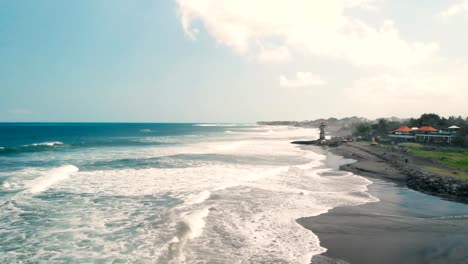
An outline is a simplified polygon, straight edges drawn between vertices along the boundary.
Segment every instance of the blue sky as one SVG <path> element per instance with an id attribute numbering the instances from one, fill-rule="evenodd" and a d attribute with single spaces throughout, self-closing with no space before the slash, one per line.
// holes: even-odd
<path id="1" fill-rule="evenodd" d="M 468 1 L 428 1 L 352 0 L 310 1 L 298 0 L 270 2 L 266 1 L 200 0 L 155 1 L 93 0 L 70 1 L 48 0 L 0 0 L 0 121 L 86 121 L 175 122 L 251 122 L 259 120 L 299 120 L 333 116 L 414 116 L 424 112 L 438 112 L 444 115 L 468 115 L 468 106 L 462 99 L 467 97 L 468 55 L 464 47 L 468 47 L 468 35 L 464 33 L 468 23 Z"/>

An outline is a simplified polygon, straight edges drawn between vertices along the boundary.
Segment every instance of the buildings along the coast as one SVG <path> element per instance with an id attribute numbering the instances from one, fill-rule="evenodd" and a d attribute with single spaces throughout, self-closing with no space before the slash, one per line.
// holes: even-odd
<path id="1" fill-rule="evenodd" d="M 456 136 L 457 133 L 460 128 L 456 126 L 452 126 L 442 130 L 440 130 L 430 126 L 426 126 L 409 128 L 408 126 L 401 126 L 401 127 L 389 133 L 389 137 L 394 141 L 399 142 L 417 142 L 422 143 L 447 144 L 451 144 Z"/>

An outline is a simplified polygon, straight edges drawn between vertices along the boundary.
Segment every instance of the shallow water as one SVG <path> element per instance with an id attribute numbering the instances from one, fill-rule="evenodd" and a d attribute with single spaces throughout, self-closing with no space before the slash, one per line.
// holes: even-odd
<path id="1" fill-rule="evenodd" d="M 334 170 L 323 165 L 325 155 L 301 149 L 288 143 L 292 140 L 311 138 L 316 134 L 317 130 L 285 127 L 262 127 L 244 124 L 0 124 L 0 263 L 24 261 L 38 262 L 195 263 L 308 263 L 312 255 L 324 251 L 315 235 L 296 223 L 297 218 L 320 214 L 338 206 L 361 204 L 377 200 L 365 192 L 370 181 L 347 172 L 331 178 L 325 175 Z"/>

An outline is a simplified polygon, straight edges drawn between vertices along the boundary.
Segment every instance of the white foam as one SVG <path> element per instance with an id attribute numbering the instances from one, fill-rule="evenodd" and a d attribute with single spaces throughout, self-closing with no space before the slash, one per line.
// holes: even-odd
<path id="1" fill-rule="evenodd" d="M 193 239 L 200 236 L 201 235 L 206 224 L 207 223 L 203 220 L 208 216 L 209 212 L 209 208 L 207 207 L 203 207 L 205 208 L 200 209 L 189 214 L 184 217 L 184 221 L 188 226 L 190 230 L 188 234 L 188 239 Z"/>
<path id="2" fill-rule="evenodd" d="M 76 219 L 63 219 L 71 226 L 69 230 L 80 240 L 90 240 L 103 248 L 101 252 L 96 252 L 79 247 L 74 240 L 69 251 L 81 255 L 87 254 L 98 259 L 104 255 L 112 259 L 123 259 L 129 262 L 195 263 L 310 263 L 311 256 L 325 251 L 316 235 L 296 223 L 297 218 L 321 214 L 337 206 L 355 205 L 376 200 L 365 193 L 370 181 L 351 174 L 329 177 L 320 175 L 328 170 L 323 168 L 324 155 L 302 150 L 289 142 L 293 139 L 315 139 L 317 130 L 285 127 L 256 127 L 238 131 L 233 127 L 233 133 L 220 133 L 216 136 L 198 136 L 191 138 L 167 137 L 167 141 L 176 141 L 181 144 L 155 147 L 81 149 L 77 159 L 106 160 L 149 158 L 183 154 L 201 154 L 226 155 L 230 162 L 223 162 L 223 158 L 214 161 L 198 159 L 195 167 L 174 168 L 120 169 L 78 172 L 78 168 L 61 171 L 41 172 L 40 177 L 35 173 L 28 190 L 43 191 L 60 182 L 60 190 L 82 202 L 76 210 L 75 200 L 72 205 Z M 141 201 L 166 196 L 177 199 L 170 208 Z M 43 237 L 38 237 L 35 243 L 59 243 Z M 73 153 L 63 153 L 65 161 L 76 158 Z M 265 157 L 268 162 L 256 165 L 254 160 Z M 118 236 L 123 231 L 139 230 L 127 236 Z M 81 198 L 84 192 L 93 199 Z M 110 235 L 118 240 L 100 238 Z M 161 138 L 149 137 L 144 140 L 160 140 Z M 283 160 L 291 160 L 295 165 L 289 164 Z M 235 157 L 242 157 L 239 162 L 235 162 Z M 44 202 L 39 199 L 30 199 L 36 202 Z M 243 162 L 251 157 L 253 161 Z M 84 225 L 88 229 L 83 232 Z"/>
<path id="3" fill-rule="evenodd" d="M 197 204 L 201 203 L 209 198 L 211 194 L 209 191 L 205 190 L 200 193 L 196 195 L 189 195 L 185 201 L 186 204 L 191 205 Z"/>
<path id="4" fill-rule="evenodd" d="M 87 172 L 80 172 L 68 182 L 70 191 L 116 195 L 150 195 L 158 193 L 169 193 L 185 202 L 172 210 L 164 225 L 158 227 L 158 241 L 167 243 L 168 248 L 159 245 L 157 256 L 165 256 L 176 263 L 187 262 L 207 261 L 216 256 L 216 250 L 222 249 L 225 256 L 230 255 L 243 256 L 238 262 L 227 260 L 223 263 L 274 262 L 279 259 L 292 263 L 309 263 L 311 256 L 326 251 L 320 245 L 319 239 L 311 232 L 296 223 L 297 218 L 321 214 L 337 206 L 354 205 L 374 201 L 373 197 L 363 195 L 371 181 L 351 174 L 342 176 L 324 177 L 319 174 L 329 170 L 317 168 L 323 166 L 324 155 L 300 149 L 290 144 L 286 135 L 274 135 L 279 139 L 268 139 L 206 142 L 167 149 L 179 153 L 207 153 L 241 155 L 264 155 L 302 157 L 309 161 L 303 164 L 294 166 L 231 164 L 207 164 L 201 167 L 177 168 L 169 169 L 159 168 L 114 170 Z M 178 224 L 187 227 L 186 232 L 179 233 L 175 231 Z M 179 234 L 175 236 L 168 236 L 172 233 Z M 233 247 L 231 243 L 240 243 Z M 201 251 L 207 255 L 199 255 Z"/>
<path id="5" fill-rule="evenodd" d="M 194 210 L 190 213 L 182 214 L 182 219 L 179 223 L 179 229 L 177 235 L 171 239 L 166 253 L 166 261 L 170 263 L 186 263 L 185 247 L 189 241 L 201 236 L 205 227 L 206 223 L 204 219 L 208 216 L 209 212 L 209 207 L 203 207 L 203 208 Z"/>
<path id="6" fill-rule="evenodd" d="M 217 197 L 223 197 L 212 204 L 213 209 L 205 220 L 207 224 L 199 241 L 211 241 L 207 243 L 188 242 L 187 248 L 195 248 L 193 252 L 203 252 L 212 258 L 216 253 L 216 249 L 223 248 L 223 256 L 234 255 L 239 257 L 235 260 L 227 260 L 223 263 L 274 263 L 280 261 L 287 263 L 309 263 L 312 256 L 323 252 L 327 249 L 320 246 L 319 238 L 310 231 L 305 229 L 296 222 L 296 218 L 307 217 L 322 214 L 337 206 L 352 206 L 377 200 L 371 197 L 358 194 L 367 190 L 366 185 L 371 182 L 355 175 L 331 177 L 323 177 L 318 174 L 320 170 L 315 170 L 306 171 L 293 167 L 286 173 L 279 174 L 230 189 L 226 189 L 215 193 Z M 187 262 L 195 262 L 208 259 L 197 254 L 186 254 Z M 218 232 L 223 229 L 223 233 Z"/>
<path id="7" fill-rule="evenodd" d="M 169 136 L 151 136 L 135 139 L 139 142 L 152 143 L 187 143 L 198 142 L 200 141 L 200 137 L 199 135 L 195 135 L 189 134 L 189 135 Z"/>
<path id="8" fill-rule="evenodd" d="M 2 188 L 8 189 L 12 186 L 6 181 L 5 182 L 3 182 L 2 186 L 4 187 Z"/>
<path id="9" fill-rule="evenodd" d="M 258 166 L 235 164 L 207 164 L 206 166 L 199 167 L 177 168 L 122 169 L 118 170 L 87 171 L 79 172 L 63 186 L 71 192 L 88 193 L 98 193 L 112 195 L 126 195 L 128 196 L 151 195 L 159 193 L 171 193 L 184 200 L 197 200 L 201 197 L 206 197 L 210 191 L 223 189 L 244 184 L 248 182 L 257 180 L 277 174 L 287 170 L 289 166 Z"/>
<path id="10" fill-rule="evenodd" d="M 207 127 L 215 127 L 219 125 L 215 124 L 195 124 L 192 126 Z"/>
<path id="11" fill-rule="evenodd" d="M 208 123 L 204 124 L 195 124 L 192 126 L 205 127 L 235 127 L 250 126 L 254 126 L 251 124 L 233 124 L 215 123 Z"/>
<path id="12" fill-rule="evenodd" d="M 68 179 L 72 173 L 78 172 L 79 169 L 75 166 L 71 165 L 65 165 L 54 169 L 35 179 L 29 183 L 29 191 L 34 194 L 42 192 L 61 181 Z"/>
<path id="13" fill-rule="evenodd" d="M 270 155 L 274 156 L 285 155 L 305 155 L 289 144 L 289 141 L 315 138 L 318 130 L 314 129 L 293 128 L 285 127 L 260 127 L 250 128 L 249 126 L 248 130 L 253 130 L 254 133 L 250 132 L 230 134 L 222 133 L 222 137 L 211 135 L 204 136 L 196 135 L 157 137 L 146 137 L 139 140 L 145 142 L 176 143 L 178 145 L 148 146 L 135 148 L 135 147 L 116 148 L 108 147 L 81 149 L 78 155 L 72 152 L 66 153 L 62 153 L 61 157 L 68 162 L 74 162 L 73 159 L 77 162 L 82 162 L 85 155 L 86 160 L 101 161 L 124 159 L 142 159 L 160 157 L 181 154 L 228 154 L 251 155 Z M 37 155 L 31 158 L 37 161 L 46 161 L 56 157 L 45 155 Z M 274 133 L 262 134 L 264 130 L 274 130 Z M 235 141 L 242 141 L 242 143 L 235 143 Z"/>
<path id="14" fill-rule="evenodd" d="M 53 142 L 48 142 L 34 143 L 30 145 L 24 145 L 27 146 L 49 146 L 53 147 L 51 146 L 63 145 L 63 142 L 55 141 Z"/>

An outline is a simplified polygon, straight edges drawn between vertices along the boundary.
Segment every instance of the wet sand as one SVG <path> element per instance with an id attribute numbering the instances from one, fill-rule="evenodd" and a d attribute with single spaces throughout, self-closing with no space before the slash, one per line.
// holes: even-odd
<path id="1" fill-rule="evenodd" d="M 312 230 L 319 238 L 323 247 L 327 248 L 327 252 L 312 259 L 312 263 L 355 263 L 359 264 L 376 263 L 468 263 L 468 205 L 445 200 L 441 198 L 425 194 L 408 189 L 399 181 L 399 176 L 390 174 L 382 175 L 369 172 L 363 173 L 355 173 L 367 177 L 374 183 L 368 186 L 370 194 L 380 199 L 380 202 L 364 204 L 360 206 L 336 208 L 325 214 L 314 217 L 298 219 L 298 222 L 306 228 Z M 342 165 L 351 161 L 321 149 L 310 147 L 315 151 L 321 151 L 327 154 L 327 165 L 337 170 Z M 379 166 L 379 162 L 369 162 L 370 168 L 386 172 L 384 167 Z M 326 177 L 333 177 L 333 173 L 327 173 Z M 388 180 L 394 176 L 396 180 Z"/>

